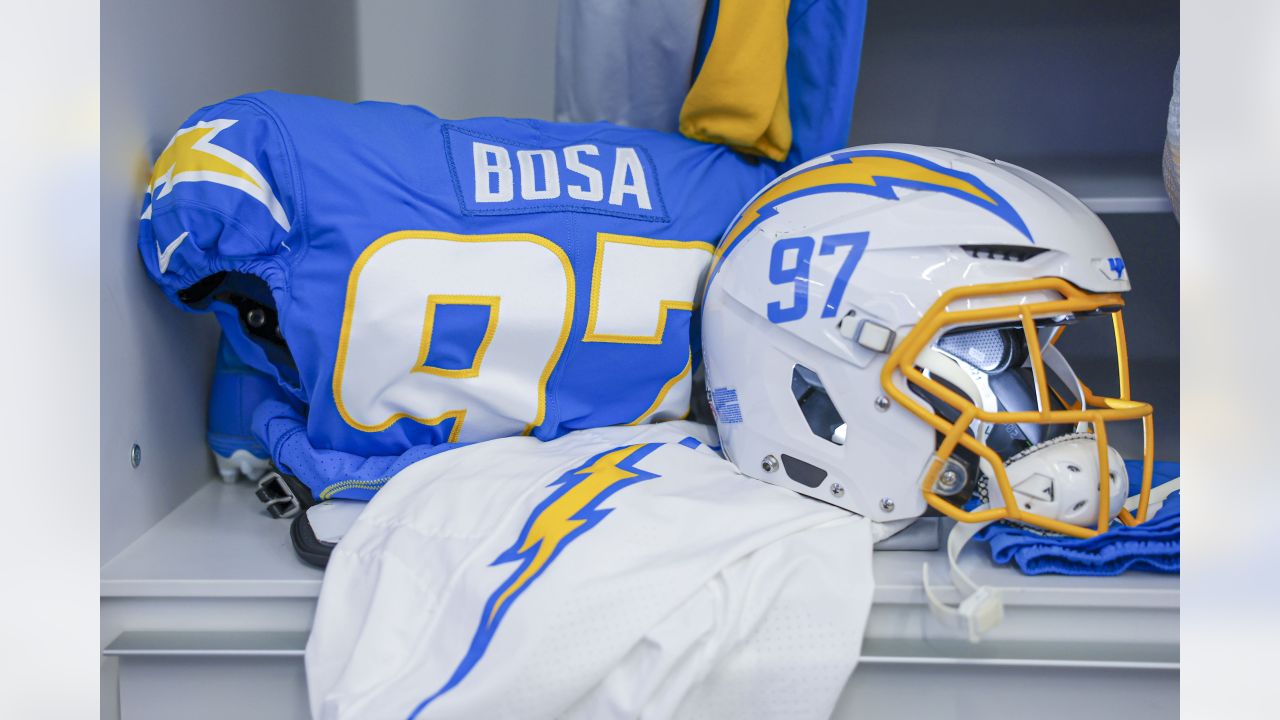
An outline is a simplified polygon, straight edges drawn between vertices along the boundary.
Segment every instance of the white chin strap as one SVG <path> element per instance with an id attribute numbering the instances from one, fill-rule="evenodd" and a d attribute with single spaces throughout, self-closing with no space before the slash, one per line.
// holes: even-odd
<path id="1" fill-rule="evenodd" d="M 923 587 L 933 615 L 944 624 L 965 633 L 970 641 L 977 644 L 982 636 L 1003 621 L 1004 609 L 1002 594 L 998 588 L 977 585 L 958 565 L 957 558 L 971 539 L 991 522 L 979 523 L 957 523 L 949 533 L 947 541 L 947 552 L 951 582 L 963 598 L 958 606 L 948 605 L 939 598 L 929 581 L 929 564 L 924 562 L 922 569 Z M 985 505 L 977 509 L 987 509 Z"/>
<path id="2" fill-rule="evenodd" d="M 982 636 L 1002 622 L 1004 615 L 1002 592 L 997 588 L 977 584 L 959 567 L 958 558 L 970 540 L 992 522 L 966 523 L 956 523 L 948 535 L 947 550 L 950 578 L 963 600 L 956 606 L 948 605 L 941 600 L 929 580 L 929 564 L 924 562 L 922 569 L 923 586 L 932 613 L 940 622 L 965 634 L 972 643 L 978 643 Z M 1180 479 L 1174 479 L 1151 490 L 1149 496 L 1148 517 L 1157 512 L 1169 495 L 1180 489 Z M 1136 495 L 1125 501 L 1124 506 L 1132 512 L 1137 510 L 1140 497 Z M 980 511 L 990 507 L 985 504 L 974 509 Z"/>
<path id="3" fill-rule="evenodd" d="M 1075 433 L 1046 441 L 1007 460 L 1006 468 L 1017 502 L 1028 510 L 1074 524 L 1097 517 L 1096 489 L 1099 485 L 1096 442 L 1092 434 Z M 977 584 L 962 571 L 957 561 L 966 544 L 989 523 L 961 523 L 956 524 L 948 536 L 947 551 L 952 583 L 963 599 L 957 607 L 943 603 L 930 585 L 927 564 L 922 569 L 924 588 L 933 614 L 945 624 L 963 631 L 971 642 L 978 642 L 981 636 L 1001 622 L 1004 613 L 1000 590 Z M 1110 506 L 1113 517 L 1125 503 L 1128 480 L 1122 457 L 1112 448 L 1108 448 L 1111 472 L 1106 484 L 1110 496 Z M 985 510 L 992 505 L 984 504 L 974 511 Z M 984 474 L 989 478 L 992 473 L 987 467 Z"/>

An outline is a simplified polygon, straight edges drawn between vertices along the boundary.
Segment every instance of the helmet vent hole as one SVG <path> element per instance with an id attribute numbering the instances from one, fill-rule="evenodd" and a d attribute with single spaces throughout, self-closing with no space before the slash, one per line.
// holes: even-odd
<path id="1" fill-rule="evenodd" d="M 1072 507 L 1072 511 L 1078 511 L 1085 506 L 1087 501 L 1081 500 Z"/>
<path id="2" fill-rule="evenodd" d="M 1028 247 L 1005 245 L 965 245 L 961 248 L 969 256 L 978 259 L 1012 262 L 1024 262 L 1046 251 L 1045 248 Z"/>
<path id="3" fill-rule="evenodd" d="M 1073 464 L 1067 464 L 1067 470 L 1073 473 L 1077 473 L 1081 472 L 1081 468 L 1077 465 Z"/>
<path id="4" fill-rule="evenodd" d="M 791 387 L 798 406 L 812 432 L 817 436 L 828 442 L 839 445 L 846 444 L 846 425 L 819 377 L 811 370 L 801 365 L 794 365 Z"/>

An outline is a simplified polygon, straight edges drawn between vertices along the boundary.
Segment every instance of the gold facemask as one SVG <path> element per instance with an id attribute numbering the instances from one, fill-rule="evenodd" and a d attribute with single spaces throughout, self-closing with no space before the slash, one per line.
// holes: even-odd
<path id="1" fill-rule="evenodd" d="M 962 522 L 1015 521 L 1083 539 L 1106 531 L 1114 515 L 1105 483 L 1100 483 L 1097 527 L 1082 527 L 1021 509 L 1016 502 L 1004 459 L 993 448 L 967 431 L 975 421 L 992 424 L 1073 425 L 1088 424 L 1098 448 L 1099 479 L 1109 477 L 1107 422 L 1142 421 L 1144 440 L 1142 482 L 1136 514 L 1121 508 L 1117 518 L 1126 525 L 1136 525 L 1146 520 L 1154 464 L 1153 407 L 1148 403 L 1131 400 L 1126 342 L 1121 309 L 1124 303 L 1119 293 L 1089 293 L 1060 278 L 1039 279 L 958 287 L 942 294 L 892 352 L 881 371 L 881 383 L 887 395 L 937 431 L 940 437 L 938 448 L 923 475 L 922 492 L 928 505 L 941 513 Z M 917 360 L 947 330 L 1000 323 L 1019 324 L 1025 336 L 1028 362 L 1033 373 L 1039 409 L 1032 411 L 991 411 L 978 407 L 971 399 L 922 371 Z M 1083 398 L 1065 409 L 1053 409 L 1037 320 L 1062 316 L 1110 313 L 1114 330 L 1120 397 L 1098 396 L 1081 383 Z M 959 446 L 968 450 L 987 462 L 994 473 L 995 487 L 987 487 L 990 493 L 999 493 L 1003 506 L 966 511 L 934 491 L 936 479 Z M 953 422 L 895 384 L 895 376 L 920 388 L 960 414 Z M 951 310 L 958 301 L 980 298 L 986 301 L 1003 296 L 1017 298 L 1012 305 Z M 1062 299 L 1022 303 L 1027 293 L 1054 292 Z M 1056 342 L 1062 333 L 1056 330 L 1051 342 Z M 1059 396 L 1059 405 L 1068 404 Z"/>

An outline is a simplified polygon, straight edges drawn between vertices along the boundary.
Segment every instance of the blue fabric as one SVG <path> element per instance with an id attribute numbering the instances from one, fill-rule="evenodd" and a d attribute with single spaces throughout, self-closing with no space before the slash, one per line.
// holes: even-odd
<path id="1" fill-rule="evenodd" d="M 597 123 L 575 124 L 501 118 L 448 121 L 418 107 L 376 102 L 350 103 L 265 91 L 210 105 L 190 116 L 157 163 L 142 204 L 138 247 L 147 272 L 172 302 L 187 311 L 215 313 L 230 345 L 245 364 L 273 379 L 290 402 L 255 416 L 254 429 L 277 465 L 296 475 L 317 494 L 365 500 L 387 469 L 459 439 L 477 441 L 478 413 L 490 396 L 470 396 L 459 408 L 475 412 L 420 421 L 407 413 L 391 417 L 386 426 L 348 424 L 334 398 L 335 371 L 351 279 L 365 250 L 398 232 L 530 238 L 562 256 L 572 291 L 562 349 L 553 360 L 530 358 L 538 371 L 547 363 L 540 421 L 526 431 L 546 441 L 576 429 L 628 423 L 642 417 L 690 360 L 692 311 L 669 309 L 658 341 L 587 340 L 598 238 L 605 235 L 712 246 L 749 197 L 778 174 L 777 167 L 674 134 Z M 224 293 L 229 290 L 262 297 L 276 308 L 288 351 L 250 337 Z M 492 295 L 527 269 L 498 259 L 493 263 L 491 286 L 473 292 Z M 433 290 L 423 272 L 406 272 L 401 282 L 426 298 Z M 202 300 L 184 292 L 211 277 L 222 283 Z M 402 310 L 421 324 L 424 306 Z M 535 418 L 510 417 L 517 430 Z M 566 322 L 558 313 L 553 328 L 558 334 Z M 531 334 L 545 331 L 549 324 L 518 331 Z"/>
<path id="2" fill-rule="evenodd" d="M 367 499 L 399 472 L 415 462 L 466 443 L 443 443 L 432 445 L 416 445 L 399 454 L 371 456 L 316 447 L 306 433 L 306 418 L 298 408 L 284 402 L 269 400 L 260 404 L 254 412 L 253 425 L 255 433 L 265 438 L 272 458 L 280 471 L 304 480 L 324 477 L 326 483 L 318 486 L 313 482 L 307 482 L 318 501 L 335 498 Z"/>
<path id="3" fill-rule="evenodd" d="M 1158 487 L 1169 481 L 1180 477 L 1180 462 L 1154 461 L 1153 468 L 1152 488 Z M 1142 478 L 1142 461 L 1125 460 L 1126 468 L 1129 480 L 1129 498 L 1140 493 Z"/>
<path id="4" fill-rule="evenodd" d="M 250 367 L 237 357 L 225 337 L 220 340 L 209 398 L 207 425 L 207 441 L 212 451 L 223 457 L 229 457 L 238 450 L 244 450 L 258 458 L 266 459 L 269 453 L 252 431 L 252 416 L 258 406 L 268 400 L 287 402 L 288 398 L 273 378 Z"/>
<path id="5" fill-rule="evenodd" d="M 449 370 L 462 370 L 470 368 L 477 364 L 477 359 L 491 321 L 493 310 L 491 306 L 480 304 L 439 304 L 434 307 L 431 336 L 429 340 L 429 349 L 422 363 L 422 367 Z"/>
<path id="6" fill-rule="evenodd" d="M 792 0 L 787 17 L 789 50 L 786 65 L 788 107 L 793 140 L 785 165 L 789 168 L 813 158 L 848 146 L 866 15 L 866 0 Z"/>
<path id="7" fill-rule="evenodd" d="M 994 562 L 1001 565 L 1013 563 L 1026 575 L 1049 574 L 1103 576 L 1116 575 L 1129 570 L 1141 570 L 1164 573 L 1178 573 L 1180 569 L 1180 492 L 1176 491 L 1167 498 L 1158 512 L 1145 523 L 1131 528 L 1116 522 L 1105 534 L 1086 539 L 1041 534 L 1020 526 L 1002 522 L 989 525 L 975 536 L 975 540 L 988 543 Z M 1180 476 L 1179 463 L 1156 462 L 1153 469 L 1153 488 Z M 1132 495 L 1140 489 L 1142 467 L 1140 462 L 1127 461 Z"/>
<path id="8" fill-rule="evenodd" d="M 710 48 L 712 41 L 715 36 L 718 20 L 720 0 L 707 0 L 704 12 L 703 24 L 700 30 L 694 61 L 694 65 L 692 74 L 695 79 L 699 74 Z"/>

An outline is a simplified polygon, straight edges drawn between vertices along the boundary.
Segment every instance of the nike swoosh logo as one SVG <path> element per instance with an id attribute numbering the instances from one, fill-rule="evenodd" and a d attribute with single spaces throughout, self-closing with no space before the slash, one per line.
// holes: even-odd
<path id="1" fill-rule="evenodd" d="M 176 238 L 165 248 L 161 250 L 157 239 L 156 246 L 159 269 L 162 274 L 166 272 L 173 253 L 182 243 L 188 236 L 190 232 L 184 232 Z"/>

